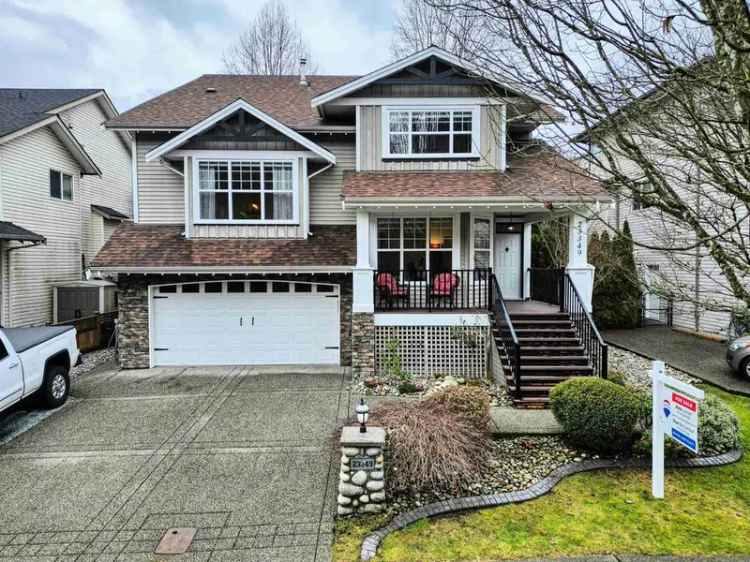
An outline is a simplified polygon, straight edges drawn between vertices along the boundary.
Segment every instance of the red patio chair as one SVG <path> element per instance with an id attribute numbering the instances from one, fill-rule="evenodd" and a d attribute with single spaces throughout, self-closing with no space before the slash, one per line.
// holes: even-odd
<path id="1" fill-rule="evenodd" d="M 430 290 L 430 298 L 449 298 L 451 303 L 453 302 L 455 293 L 460 285 L 460 278 L 454 273 L 445 272 L 435 275 Z"/>
<path id="2" fill-rule="evenodd" d="M 381 272 L 376 276 L 376 287 L 381 298 L 385 298 L 390 305 L 394 299 L 409 299 L 409 290 L 408 286 L 399 285 L 394 275 L 390 273 Z"/>

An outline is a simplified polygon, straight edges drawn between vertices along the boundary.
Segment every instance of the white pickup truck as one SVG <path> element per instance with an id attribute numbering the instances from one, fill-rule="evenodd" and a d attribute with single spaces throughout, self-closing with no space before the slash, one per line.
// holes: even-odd
<path id="1" fill-rule="evenodd" d="M 62 405 L 67 399 L 70 388 L 70 371 L 79 359 L 75 328 L 71 326 L 53 326 L 49 327 L 0 329 L 0 412 L 24 398 L 36 394 L 45 406 L 52 408 Z"/>

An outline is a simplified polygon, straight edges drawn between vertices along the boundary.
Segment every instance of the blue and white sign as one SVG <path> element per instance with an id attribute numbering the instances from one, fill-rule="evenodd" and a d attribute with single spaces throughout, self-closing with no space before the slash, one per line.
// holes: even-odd
<path id="1" fill-rule="evenodd" d="M 698 453 L 698 424 L 699 402 L 705 398 L 702 390 L 665 375 L 665 364 L 661 361 L 654 361 L 652 365 L 652 415 L 653 422 L 652 445 L 652 495 L 657 498 L 664 498 L 664 436 L 667 436 L 694 453 Z"/>

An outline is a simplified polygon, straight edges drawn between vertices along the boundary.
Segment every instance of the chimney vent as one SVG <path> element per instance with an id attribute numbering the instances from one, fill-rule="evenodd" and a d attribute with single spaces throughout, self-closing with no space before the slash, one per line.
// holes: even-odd
<path id="1" fill-rule="evenodd" d="M 205 93 L 212 94 L 217 92 L 217 89 L 213 87 L 208 87 L 205 89 Z"/>
<path id="2" fill-rule="evenodd" d="M 303 86 L 307 86 L 309 85 L 305 72 L 307 60 L 306 57 L 301 57 L 300 60 L 300 85 Z"/>

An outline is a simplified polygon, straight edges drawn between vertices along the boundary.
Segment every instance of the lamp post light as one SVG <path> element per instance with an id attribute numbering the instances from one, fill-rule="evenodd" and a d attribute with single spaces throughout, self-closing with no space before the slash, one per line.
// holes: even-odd
<path id="1" fill-rule="evenodd" d="M 360 425 L 360 433 L 364 433 L 367 431 L 366 424 L 368 420 L 369 416 L 369 406 L 365 403 L 364 398 L 361 398 L 359 403 L 356 405 L 355 410 L 357 415 L 357 419 Z"/>

